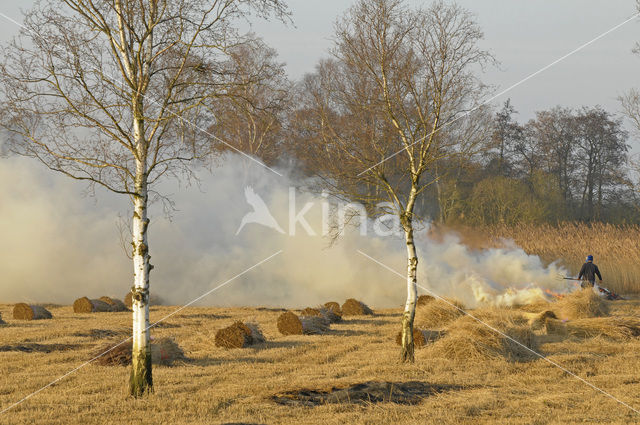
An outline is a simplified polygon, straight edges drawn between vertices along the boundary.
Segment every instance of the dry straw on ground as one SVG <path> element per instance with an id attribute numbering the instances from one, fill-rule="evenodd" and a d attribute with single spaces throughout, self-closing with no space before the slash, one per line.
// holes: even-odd
<path id="1" fill-rule="evenodd" d="M 541 329 L 545 327 L 547 319 L 557 319 L 556 314 L 552 311 L 546 310 L 540 313 L 526 312 L 522 312 L 522 314 L 528 321 L 530 327 L 535 330 Z"/>
<path id="2" fill-rule="evenodd" d="M 329 326 L 325 318 L 314 316 L 303 316 L 299 317 L 292 312 L 289 311 L 281 314 L 277 320 L 277 327 L 280 333 L 284 335 L 300 335 L 304 334 L 308 335 L 323 334 L 327 333 L 329 330 Z"/>
<path id="3" fill-rule="evenodd" d="M 464 314 L 461 310 L 465 310 L 465 306 L 459 301 L 452 299 L 447 299 L 443 300 L 439 299 L 434 299 L 427 303 L 419 306 L 416 309 L 416 315 L 415 322 L 418 327 L 430 329 L 439 329 L 458 318 Z"/>
<path id="4" fill-rule="evenodd" d="M 575 291 L 565 296 L 561 299 L 552 304 L 552 308 L 558 317 L 562 319 L 577 319 L 597 317 L 604 317 L 608 315 L 608 302 L 604 300 L 591 289 L 588 288 Z"/>
<path id="5" fill-rule="evenodd" d="M 372 315 L 374 315 L 373 311 L 365 304 L 362 302 L 352 298 L 345 301 L 341 308 L 343 317 L 344 316 Z"/>
<path id="6" fill-rule="evenodd" d="M 399 348 L 394 342 L 402 315 L 402 308 L 378 310 L 375 320 L 354 320 L 335 326 L 342 331 L 325 336 L 280 336 L 275 323 L 282 311 L 260 308 L 190 307 L 181 318 L 179 328 L 153 328 L 156 337 L 173 336 L 190 360 L 175 363 L 171 370 L 161 365 L 154 369 L 155 395 L 141 400 L 128 400 L 124 395 L 130 372 L 128 367 L 85 367 L 2 416 L 2 423 L 43 423 L 99 425 L 106 423 L 141 423 L 141 408 L 147 424 L 242 423 L 269 423 L 286 425 L 327 424 L 445 424 L 474 425 L 550 423 L 636 424 L 636 414 L 541 359 L 511 365 L 504 358 L 452 361 L 431 356 L 431 348 L 447 338 L 443 338 L 416 351 L 416 365 L 409 367 L 398 367 Z M 90 314 L 80 318 L 67 306 L 47 307 L 56 319 L 45 322 L 19 322 L 11 319 L 12 305 L 0 304 L 0 311 L 10 326 L 0 327 L 1 336 L 12 345 L 30 347 L 36 342 L 51 352 L 0 351 L 0 405 L 8 406 L 54 379 L 86 362 L 98 346 L 111 340 L 118 342 L 130 335 L 121 333 L 130 327 L 130 314 Z M 640 336 L 619 342 L 599 337 L 589 339 L 551 335 L 536 335 L 543 355 L 626 402 L 635 402 L 640 366 Z M 422 382 L 426 385 L 449 387 L 443 394 L 426 396 L 413 406 L 385 402 L 374 405 L 366 398 L 361 406 L 348 405 L 349 400 L 339 404 L 324 404 L 314 408 L 277 406 L 271 397 L 282 392 L 358 387 L 371 380 L 398 383 Z M 262 349 L 226 350 L 213 347 L 213 337 L 217 329 L 248 318 L 258 321 L 266 336 L 275 340 Z M 611 317 L 640 317 L 640 300 L 610 302 Z M 172 313 L 175 308 L 159 306 L 150 312 L 152 323 Z M 91 329 L 111 330 L 119 335 L 99 332 L 100 340 L 86 337 Z M 71 344 L 77 348 L 60 351 L 52 349 L 59 344 Z M 395 396 L 398 386 L 394 386 L 390 394 Z"/>
<path id="7" fill-rule="evenodd" d="M 240 321 L 236 321 L 231 325 L 217 331 L 215 337 L 215 344 L 217 347 L 230 348 L 244 348 L 254 344 L 264 343 L 265 339 L 258 325 L 254 323 L 244 323 Z"/>
<path id="8" fill-rule="evenodd" d="M 121 366 L 130 365 L 132 361 L 132 342 L 130 340 L 117 346 L 118 342 L 113 342 L 105 344 L 96 349 L 92 357 L 101 356 L 96 359 L 95 363 L 99 365 L 108 366 Z M 152 363 L 157 365 L 170 366 L 177 361 L 182 361 L 186 360 L 184 352 L 172 338 L 165 337 L 151 342 Z"/>
<path id="9" fill-rule="evenodd" d="M 561 335 L 582 338 L 590 338 L 603 337 L 615 341 L 626 341 L 632 338 L 640 336 L 640 319 L 635 317 L 603 317 L 599 318 L 579 319 L 565 322 L 553 319 L 547 319 L 545 323 L 547 334 Z"/>
<path id="10" fill-rule="evenodd" d="M 414 327 L 413 334 L 414 344 L 415 348 L 420 348 L 425 346 L 429 343 L 433 342 L 444 336 L 444 331 L 425 330 L 421 330 Z M 396 344 L 401 346 L 402 342 L 402 332 L 399 332 L 396 336 Z"/>
<path id="11" fill-rule="evenodd" d="M 474 315 L 487 324 L 511 338 L 510 339 L 468 316 L 461 317 L 450 323 L 445 330 L 445 336 L 429 346 L 429 356 L 459 361 L 480 361 L 491 358 L 499 358 L 514 361 L 531 360 L 535 355 L 524 347 L 534 349 L 535 341 L 533 332 L 524 317 L 507 311 L 499 311 L 490 309 L 485 311 L 475 311 Z"/>
<path id="12" fill-rule="evenodd" d="M 13 318 L 19 320 L 32 320 L 51 319 L 52 315 L 47 309 L 41 306 L 33 305 L 29 305 L 25 303 L 19 303 L 14 306 L 13 313 Z"/>
<path id="13" fill-rule="evenodd" d="M 106 302 L 100 299 L 90 299 L 86 297 L 82 297 L 75 300 L 73 306 L 74 313 L 82 313 L 105 312 L 112 312 L 112 306 Z"/>

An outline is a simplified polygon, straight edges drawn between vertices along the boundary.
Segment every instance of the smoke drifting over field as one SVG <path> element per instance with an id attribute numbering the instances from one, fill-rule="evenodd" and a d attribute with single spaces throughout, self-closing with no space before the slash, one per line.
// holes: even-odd
<path id="1" fill-rule="evenodd" d="M 402 238 L 362 236 L 354 229 L 332 246 L 322 236 L 322 199 L 296 191 L 296 214 L 309 202 L 313 203 L 305 217 L 318 236 L 309 236 L 299 224 L 293 237 L 250 223 L 236 236 L 242 217 L 252 209 L 245 201 L 244 188 L 249 183 L 264 200 L 283 230 L 288 231 L 290 179 L 252 165 L 253 178 L 246 180 L 246 166 L 238 156 L 229 156 L 212 174 L 201 172 L 201 187 L 165 185 L 161 192 L 171 195 L 178 208 L 171 221 L 164 217 L 159 205 L 153 206 L 150 233 L 150 250 L 154 266 L 151 291 L 172 304 L 183 304 L 217 286 L 278 251 L 282 253 L 203 299 L 199 305 L 232 305 L 307 306 L 354 296 L 375 307 L 395 307 L 404 303 L 406 286 L 400 278 L 359 254 L 358 249 L 402 273 L 406 270 L 404 244 Z M 18 158 L 0 159 L 0 236 L 0 303 L 18 301 L 68 303 L 80 296 L 96 297 L 102 295 L 122 297 L 130 288 L 132 279 L 131 266 L 120 245 L 116 225 L 118 214 L 128 216 L 128 199 L 99 190 L 96 198 L 83 197 L 81 184 L 43 170 L 34 161 Z M 458 298 L 471 308 L 483 302 L 499 304 L 519 303 L 543 296 L 542 289 L 561 291 L 566 286 L 555 278 L 561 271 L 554 266 L 544 267 L 538 257 L 529 256 L 517 247 L 471 252 L 452 234 L 440 242 L 429 240 L 424 229 L 417 237 L 420 260 L 418 277 L 420 285 L 431 288 L 436 294 Z"/>

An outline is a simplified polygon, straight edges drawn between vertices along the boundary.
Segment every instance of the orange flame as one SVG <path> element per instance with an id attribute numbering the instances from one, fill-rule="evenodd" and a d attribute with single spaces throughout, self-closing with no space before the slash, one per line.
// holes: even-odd
<path id="1" fill-rule="evenodd" d="M 558 293 L 553 291 L 549 289 L 545 289 L 544 292 L 548 295 L 557 299 L 562 299 L 564 296 L 564 294 Z"/>

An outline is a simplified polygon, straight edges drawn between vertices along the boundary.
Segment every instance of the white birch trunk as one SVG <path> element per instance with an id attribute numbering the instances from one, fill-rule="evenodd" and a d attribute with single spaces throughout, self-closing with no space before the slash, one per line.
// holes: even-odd
<path id="1" fill-rule="evenodd" d="M 133 221 L 132 222 L 133 259 L 134 269 L 134 286 L 132 290 L 133 330 L 132 361 L 132 367 L 130 379 L 130 394 L 136 397 L 140 396 L 153 390 L 151 354 L 149 328 L 149 275 L 151 268 L 148 247 L 147 232 L 149 221 L 147 214 L 147 207 L 148 195 L 147 188 L 146 149 L 143 131 L 143 123 L 142 119 L 135 119 L 134 124 L 135 136 L 138 148 L 138 157 L 136 163 L 136 173 Z"/>
<path id="2" fill-rule="evenodd" d="M 401 362 L 414 362 L 414 349 L 413 326 L 415 315 L 417 295 L 417 267 L 418 261 L 413 236 L 413 230 L 411 222 L 407 230 L 405 227 L 405 234 L 407 249 L 407 298 L 402 319 L 402 335 Z"/>
<path id="3" fill-rule="evenodd" d="M 402 335 L 401 362 L 414 362 L 414 349 L 413 326 L 415 315 L 417 296 L 417 270 L 418 260 L 414 242 L 413 215 L 413 211 L 417 197 L 417 186 L 418 180 L 413 182 L 406 208 L 401 221 L 405 232 L 405 237 L 407 249 L 407 298 L 402 319 Z"/>

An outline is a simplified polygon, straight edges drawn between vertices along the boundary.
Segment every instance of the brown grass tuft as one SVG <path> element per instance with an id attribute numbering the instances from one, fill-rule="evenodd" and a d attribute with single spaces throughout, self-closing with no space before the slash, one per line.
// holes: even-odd
<path id="1" fill-rule="evenodd" d="M 436 299 L 432 296 L 428 295 L 420 295 L 417 300 L 416 303 L 417 306 L 420 306 L 425 305 L 435 300 Z"/>
<path id="2" fill-rule="evenodd" d="M 450 303 L 448 303 L 440 299 L 436 299 L 425 304 L 418 306 L 416 310 L 416 315 L 415 322 L 418 327 L 431 329 L 440 328 L 455 320 L 464 314 L 459 309 L 465 310 L 465 306 L 459 301 L 452 299 L 444 299 Z"/>
<path id="3" fill-rule="evenodd" d="M 251 345 L 265 342 L 265 339 L 257 324 L 251 323 L 244 323 L 240 321 L 236 321 L 231 325 L 216 332 L 215 339 L 215 344 L 217 347 L 230 348 L 244 348 Z"/>
<path id="4" fill-rule="evenodd" d="M 375 314 L 368 306 L 362 302 L 352 298 L 345 301 L 341 308 L 343 317 L 344 316 L 371 315 Z"/>
<path id="5" fill-rule="evenodd" d="M 337 302 L 335 302 L 331 301 L 333 302 L 328 302 L 324 304 L 324 307 L 331 311 L 335 314 L 339 316 L 342 316 L 342 312 L 340 304 Z"/>
<path id="6" fill-rule="evenodd" d="M 104 301 L 99 299 L 89 299 L 85 297 L 74 300 L 73 307 L 74 313 L 81 313 L 104 312 L 109 312 L 113 311 L 111 305 Z"/>
<path id="7" fill-rule="evenodd" d="M 553 311 L 547 310 L 540 313 L 534 313 L 522 312 L 523 316 L 528 319 L 528 323 L 531 328 L 535 330 L 544 328 L 547 319 L 557 319 L 556 315 Z"/>
<path id="8" fill-rule="evenodd" d="M 286 335 L 299 335 L 304 334 L 308 335 L 319 334 L 323 334 L 329 332 L 329 326 L 328 322 L 325 318 L 317 316 L 303 316 L 299 317 L 292 312 L 285 312 L 278 317 L 277 326 L 281 334 Z"/>
<path id="9" fill-rule="evenodd" d="M 425 330 L 421 330 L 414 327 L 413 331 L 413 335 L 414 343 L 415 348 L 420 348 L 425 346 L 429 343 L 436 341 L 444 335 L 444 331 Z M 402 332 L 400 331 L 396 336 L 396 345 L 402 345 Z"/>
<path id="10" fill-rule="evenodd" d="M 306 308 L 301 311 L 301 316 L 314 317 L 314 316 L 324 318 L 328 324 L 338 322 L 342 320 L 342 317 L 331 310 L 323 306 L 316 308 Z"/>
<path id="11" fill-rule="evenodd" d="M 559 318 L 566 319 L 577 319 L 599 317 L 603 317 L 608 315 L 608 305 L 606 301 L 594 293 L 592 289 L 588 288 L 575 291 L 567 295 L 553 304 L 552 308 Z"/>
<path id="12" fill-rule="evenodd" d="M 325 318 L 316 316 L 303 316 L 298 319 L 302 322 L 303 332 L 306 335 L 319 335 L 327 333 L 330 330 L 328 321 Z"/>
<path id="13" fill-rule="evenodd" d="M 19 320 L 34 320 L 51 319 L 52 315 L 47 309 L 41 306 L 33 305 L 29 305 L 25 303 L 19 303 L 14 306 L 13 313 L 13 318 Z"/>
<path id="14" fill-rule="evenodd" d="M 132 341 L 129 340 L 114 347 L 118 342 L 110 342 L 102 345 L 93 352 L 92 357 L 100 356 L 95 361 L 96 364 L 104 366 L 121 366 L 130 365 L 132 361 Z"/>
<path id="15" fill-rule="evenodd" d="M 251 334 L 250 336 L 251 331 L 241 322 L 236 322 L 230 326 L 218 330 L 215 335 L 215 346 L 229 349 L 233 348 L 244 348 L 250 345 L 252 341 Z"/>
<path id="16" fill-rule="evenodd" d="M 2 317 L 0 312 L 0 325 L 2 325 L 6 324 L 6 322 L 2 320 Z"/>
<path id="17" fill-rule="evenodd" d="M 280 315 L 277 320 L 277 327 L 280 333 L 284 335 L 299 335 L 303 334 L 303 328 L 302 323 L 298 317 L 292 312 L 288 311 Z"/>
<path id="18" fill-rule="evenodd" d="M 171 338 L 165 337 L 152 342 L 151 345 L 152 363 L 157 365 L 172 366 L 174 362 L 187 360 L 186 359 L 184 352 L 178 344 Z"/>
<path id="19" fill-rule="evenodd" d="M 126 311 L 128 310 L 124 303 L 121 300 L 113 298 L 107 296 L 103 296 L 98 299 L 110 305 L 111 307 L 111 311 L 115 312 L 119 312 Z"/>
<path id="20" fill-rule="evenodd" d="M 498 333 L 468 316 L 461 317 L 447 326 L 445 336 L 429 346 L 430 356 L 444 358 L 459 361 L 479 361 L 489 358 L 499 358 L 514 361 L 522 361 L 532 359 L 535 355 L 521 345 L 533 349 L 535 341 L 533 333 L 526 320 L 522 317 L 506 311 L 500 312 L 493 310 L 475 312 L 474 316 L 508 336 L 519 342 L 519 344 Z"/>
<path id="21" fill-rule="evenodd" d="M 263 334 L 258 324 L 256 323 L 248 322 L 244 324 L 250 330 L 252 339 L 253 339 L 253 344 L 258 344 L 265 343 L 266 339 Z"/>
<path id="22" fill-rule="evenodd" d="M 323 317 L 323 315 L 319 309 L 315 308 L 308 307 L 304 309 L 302 309 L 300 314 L 303 316 L 314 316 Z"/>

